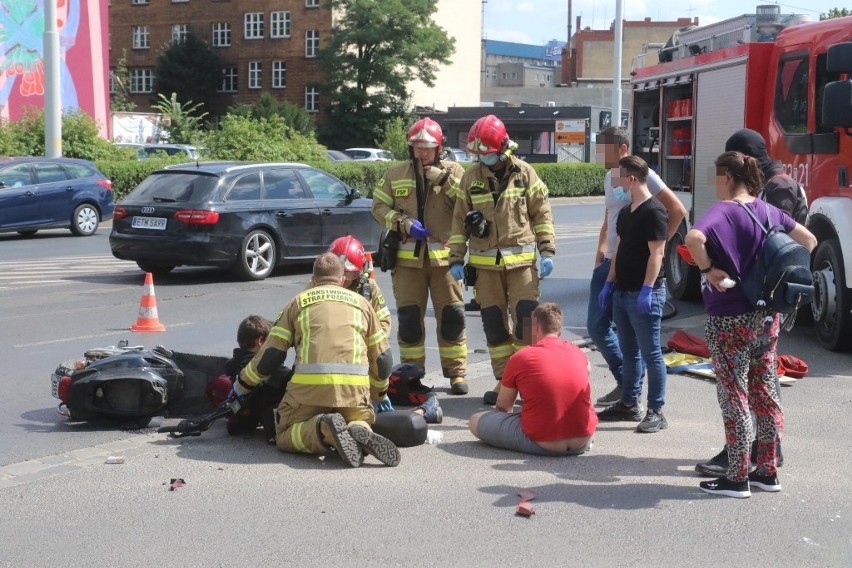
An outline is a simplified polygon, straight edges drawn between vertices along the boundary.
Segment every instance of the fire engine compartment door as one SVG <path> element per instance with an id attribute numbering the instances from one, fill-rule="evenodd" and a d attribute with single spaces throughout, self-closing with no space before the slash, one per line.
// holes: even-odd
<path id="1" fill-rule="evenodd" d="M 717 157 L 724 152 L 726 140 L 736 131 L 744 127 L 745 121 L 745 108 L 746 62 L 737 65 L 696 73 L 696 96 L 694 116 L 694 140 L 693 177 L 694 181 L 693 204 L 694 220 L 700 219 L 717 200 L 714 177 L 715 173 L 714 163 Z"/>

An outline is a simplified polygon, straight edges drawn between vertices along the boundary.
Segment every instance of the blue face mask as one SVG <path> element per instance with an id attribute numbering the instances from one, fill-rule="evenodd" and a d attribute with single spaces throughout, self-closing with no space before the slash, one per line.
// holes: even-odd
<path id="1" fill-rule="evenodd" d="M 496 165 L 499 160 L 499 155 L 495 153 L 485 154 L 479 157 L 480 162 L 487 166 L 492 166 Z"/>
<path id="2" fill-rule="evenodd" d="M 629 191 L 625 191 L 622 187 L 617 187 L 612 190 L 614 195 L 617 200 L 627 202 L 631 201 L 631 195 Z"/>

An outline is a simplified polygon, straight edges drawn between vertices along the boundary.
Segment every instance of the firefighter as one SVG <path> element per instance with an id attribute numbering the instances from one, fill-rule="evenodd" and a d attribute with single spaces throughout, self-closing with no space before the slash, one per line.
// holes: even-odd
<path id="1" fill-rule="evenodd" d="M 465 331 L 464 299 L 460 283 L 451 276 L 449 269 L 449 250 L 446 245 L 451 233 L 452 215 L 458 183 L 465 170 L 457 163 L 440 160 L 443 134 L 439 125 L 428 117 L 416 122 L 407 133 L 410 161 L 389 169 L 384 178 L 374 192 L 372 214 L 377 221 L 391 231 L 397 232 L 400 238 L 392 280 L 398 315 L 398 340 L 402 362 L 425 367 L 425 329 L 424 322 L 427 300 L 431 297 L 437 325 L 436 332 L 443 375 L 451 380 L 451 394 L 466 394 L 467 349 Z"/>
<path id="2" fill-rule="evenodd" d="M 286 358 L 287 350 L 292 346 L 296 353 L 294 372 L 276 412 L 276 444 L 282 451 L 323 454 L 335 449 L 347 465 L 358 468 L 367 452 L 389 467 L 398 465 L 400 457 L 397 447 L 389 440 L 373 432 L 370 426 L 376 419 L 371 401 L 387 400 L 388 378 L 393 366 L 393 359 L 384 333 L 373 309 L 363 297 L 343 287 L 344 277 L 343 265 L 335 254 L 328 252 L 318 256 L 313 266 L 312 287 L 300 293 L 286 305 L 258 353 L 239 374 L 234 384 L 235 395 L 244 395 L 264 382 Z"/>
<path id="3" fill-rule="evenodd" d="M 347 235 L 334 240 L 328 251 L 335 254 L 340 259 L 344 266 L 344 287 L 361 295 L 371 304 L 379 320 L 384 333 L 389 337 L 392 325 L 391 314 L 385 303 L 384 295 L 372 275 L 372 266 L 368 266 L 365 250 L 362 243 L 353 236 Z"/>
<path id="4" fill-rule="evenodd" d="M 510 139 L 502 122 L 495 115 L 488 115 L 476 121 L 468 133 L 467 152 L 479 156 L 479 163 L 468 170 L 461 181 L 454 211 L 452 235 L 449 240 L 451 271 L 455 280 L 464 278 L 464 255 L 469 252 L 469 265 L 475 269 L 475 291 L 480 310 L 494 375 L 498 382 L 494 390 L 486 393 L 483 399 L 486 404 L 495 404 L 501 378 L 508 358 L 525 343 L 529 343 L 529 332 L 522 329 L 539 302 L 539 277 L 544 278 L 552 272 L 555 252 L 555 238 L 547 188 L 530 165 L 512 155 L 517 145 Z M 540 257 L 540 273 L 535 266 L 536 249 Z"/>

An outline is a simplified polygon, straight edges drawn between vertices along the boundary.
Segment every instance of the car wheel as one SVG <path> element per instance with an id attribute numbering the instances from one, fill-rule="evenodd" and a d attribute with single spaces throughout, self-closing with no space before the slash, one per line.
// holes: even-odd
<path id="1" fill-rule="evenodd" d="M 844 267 L 842 253 L 838 239 L 829 239 L 819 243 L 813 255 L 814 298 L 811 306 L 816 333 L 821 344 L 828 349 L 834 351 L 844 351 L 852 348 L 852 316 L 849 311 L 852 306 L 852 295 L 846 288 Z"/>
<path id="2" fill-rule="evenodd" d="M 163 275 L 167 274 L 172 271 L 176 267 L 173 265 L 169 265 L 146 262 L 141 261 L 137 261 L 137 265 L 142 271 L 147 273 L 149 272 L 155 275 Z"/>
<path id="3" fill-rule="evenodd" d="M 274 269 L 277 258 L 276 244 L 270 235 L 262 230 L 255 230 L 247 234 L 240 247 L 239 256 L 233 270 L 238 277 L 247 280 L 262 280 L 268 277 Z"/>
<path id="4" fill-rule="evenodd" d="M 673 298 L 686 301 L 700 299 L 700 273 L 697 267 L 689 265 L 677 252 L 677 246 L 685 243 L 686 227 L 683 223 L 667 244 L 664 259 L 664 266 L 667 286 Z"/>
<path id="5" fill-rule="evenodd" d="M 97 209 L 90 204 L 85 203 L 78 206 L 72 215 L 70 228 L 73 234 L 79 236 L 89 236 L 95 233 L 98 227 L 100 218 Z"/>
<path id="6" fill-rule="evenodd" d="M 30 237 L 34 235 L 39 231 L 36 230 L 27 230 L 23 231 L 18 231 L 18 234 L 23 237 Z"/>

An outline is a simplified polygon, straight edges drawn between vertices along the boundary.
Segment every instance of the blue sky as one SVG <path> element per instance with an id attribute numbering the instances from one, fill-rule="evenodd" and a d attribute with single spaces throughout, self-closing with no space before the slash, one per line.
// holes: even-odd
<path id="1" fill-rule="evenodd" d="M 484 27 L 487 39 L 542 45 L 551 39 L 566 40 L 567 32 L 567 12 L 568 0 L 487 0 L 484 4 Z M 752 4 L 739 0 L 624 0 L 624 18 L 628 20 L 641 20 L 649 16 L 654 21 L 674 20 L 680 17 L 698 17 L 700 25 L 711 23 L 747 13 L 754 13 L 756 5 L 774 2 L 756 2 Z M 581 26 L 596 29 L 608 29 L 615 16 L 615 0 L 572 0 L 572 27 L 575 26 L 577 16 L 581 16 Z M 794 4 L 780 4 L 782 14 L 791 13 L 809 15 L 812 20 L 819 20 L 819 13 L 825 13 L 832 8 L 849 7 L 849 0 L 793 0 Z"/>

